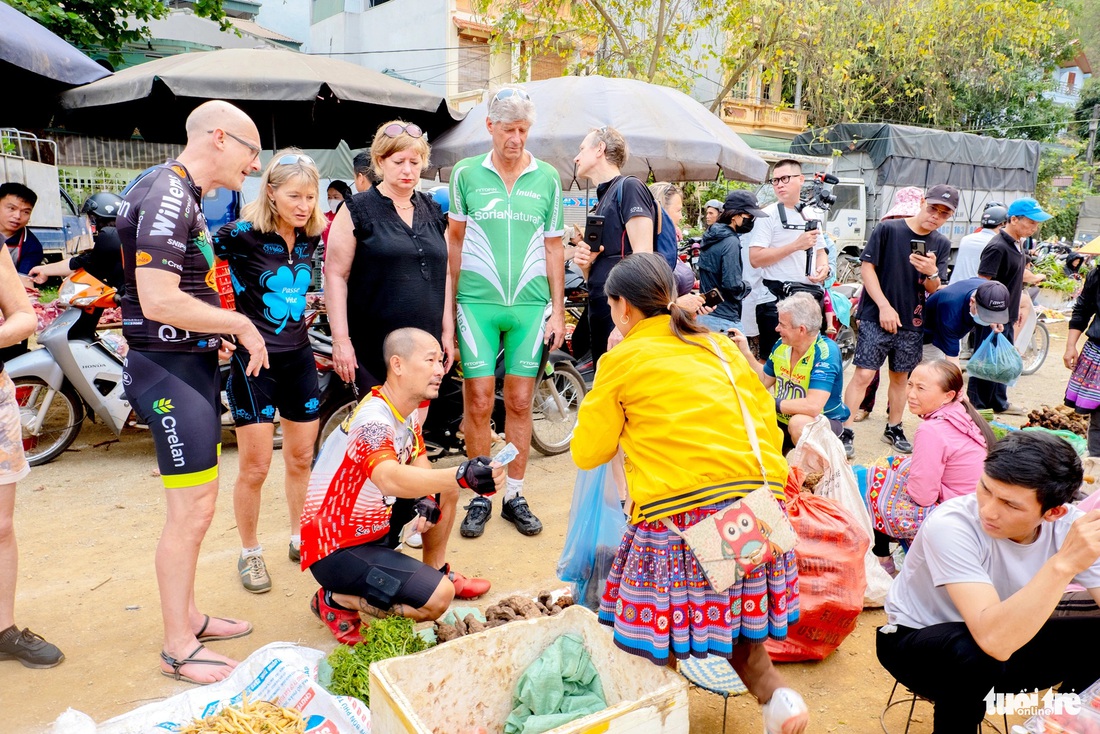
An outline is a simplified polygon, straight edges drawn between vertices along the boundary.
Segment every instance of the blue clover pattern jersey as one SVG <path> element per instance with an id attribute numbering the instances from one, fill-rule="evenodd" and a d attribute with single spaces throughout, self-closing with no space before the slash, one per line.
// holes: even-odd
<path id="1" fill-rule="evenodd" d="M 308 344 L 307 328 L 303 316 L 306 305 L 306 293 L 312 280 L 314 252 L 320 238 L 307 236 L 303 231 L 297 230 L 295 246 L 289 250 L 281 234 L 258 232 L 246 219 L 222 226 L 214 239 L 214 248 L 218 256 L 229 262 L 237 310 L 250 318 L 260 332 L 270 352 L 292 351 Z"/>
<path id="2" fill-rule="evenodd" d="M 768 360 L 764 365 L 765 374 L 776 379 L 774 395 L 784 400 L 806 398 L 809 390 L 823 390 L 830 393 L 822 414 L 831 420 L 845 421 L 850 415 L 850 411 L 843 402 L 843 363 L 836 343 L 820 335 L 797 363 L 791 364 L 792 348 L 781 341 L 777 342 Z M 789 423 L 790 415 L 778 414 L 777 419 L 782 423 Z"/>
<path id="3" fill-rule="evenodd" d="M 458 302 L 500 305 L 543 305 L 549 302 L 550 296 L 546 272 L 544 237 L 561 237 L 564 230 L 560 177 L 552 166 L 533 157 L 509 192 L 502 178 L 493 166 L 491 152 L 459 161 L 451 175 L 449 217 L 466 223 L 457 296 Z"/>

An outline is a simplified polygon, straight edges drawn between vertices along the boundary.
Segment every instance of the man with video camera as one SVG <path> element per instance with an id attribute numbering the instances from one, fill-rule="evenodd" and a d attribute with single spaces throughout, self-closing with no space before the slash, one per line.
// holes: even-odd
<path id="1" fill-rule="evenodd" d="M 775 163 L 770 181 L 779 201 L 764 208 L 767 217 L 758 219 L 749 242 L 749 265 L 758 270 L 765 287 L 770 294 L 766 301 L 756 303 L 756 319 L 759 330 L 759 357 L 766 361 L 779 337 L 776 328 L 778 324 L 777 301 L 788 296 L 783 287 L 788 283 L 819 286 L 829 274 L 828 254 L 825 241 L 815 221 L 809 227 L 798 209 L 804 178 L 799 161 L 786 159 Z"/>

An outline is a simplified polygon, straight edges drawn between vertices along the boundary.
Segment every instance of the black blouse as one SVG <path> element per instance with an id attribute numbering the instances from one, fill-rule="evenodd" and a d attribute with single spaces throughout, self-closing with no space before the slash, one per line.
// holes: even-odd
<path id="1" fill-rule="evenodd" d="M 386 336 L 395 329 L 407 327 L 421 328 L 441 340 L 442 334 L 448 255 L 445 237 L 446 220 L 439 205 L 427 194 L 418 191 L 413 194 L 413 222 L 411 227 L 402 220 L 390 199 L 374 187 L 353 196 L 348 203 L 356 240 L 356 248 L 348 279 L 347 313 L 349 334 L 360 365 L 378 379 L 385 379 L 386 368 L 382 355 L 382 345 Z"/>

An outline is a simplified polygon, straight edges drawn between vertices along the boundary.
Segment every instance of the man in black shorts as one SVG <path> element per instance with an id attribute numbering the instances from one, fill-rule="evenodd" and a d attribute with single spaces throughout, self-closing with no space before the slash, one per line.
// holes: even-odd
<path id="1" fill-rule="evenodd" d="M 912 453 L 912 447 L 900 425 L 906 401 L 908 373 L 921 361 L 923 350 L 923 311 L 926 295 L 935 292 L 947 277 L 951 242 L 937 231 L 953 214 L 959 203 L 959 190 L 949 185 L 935 185 L 926 191 L 918 213 L 911 218 L 883 221 L 873 231 L 861 256 L 861 273 L 864 289 L 857 314 L 859 329 L 854 362 L 855 372 L 845 391 L 845 402 L 853 416 L 859 408 L 867 387 L 888 358 L 890 375 L 888 419 L 882 439 L 901 453 Z M 854 433 L 850 416 L 841 438 L 850 459 L 854 454 Z"/>
<path id="2" fill-rule="evenodd" d="M 322 587 L 312 599 L 312 609 L 343 643 L 359 641 L 360 613 L 371 616 L 394 614 L 422 622 L 439 618 L 454 597 L 472 598 L 488 591 L 490 582 L 452 572 L 445 559 L 447 541 L 454 522 L 460 488 L 468 488 L 481 496 L 490 495 L 505 487 L 505 467 L 492 467 L 485 456 L 466 460 L 455 473 L 451 468 L 433 469 L 425 452 L 417 409 L 422 401 L 436 399 L 444 373 L 444 353 L 433 335 L 413 327 L 391 331 L 382 347 L 388 370 L 385 384 L 374 387 L 353 413 L 324 443 L 311 475 L 302 518 L 302 568 L 308 568 Z M 394 550 L 402 527 L 414 519 L 423 540 L 423 563 Z M 415 513 L 399 519 L 392 509 L 397 498 L 415 499 Z"/>
<path id="3" fill-rule="evenodd" d="M 259 169 L 260 140 L 256 126 L 241 110 L 220 100 L 199 105 L 186 120 L 187 145 L 178 158 L 153 168 L 127 187 L 117 218 L 126 285 L 122 302 L 123 332 L 129 344 L 123 379 L 131 406 L 153 435 L 160 472 L 166 491 L 167 519 L 155 554 L 164 630 L 162 674 L 203 685 L 226 678 L 237 662 L 207 650 L 202 643 L 239 637 L 252 631 L 249 623 L 201 614 L 194 600 L 194 577 L 201 544 L 214 512 L 218 486 L 218 458 L 221 434 L 218 359 L 223 334 L 235 335 L 250 356 L 249 375 L 269 365 L 264 341 L 251 321 L 242 314 L 221 309 L 214 273 L 215 260 L 211 238 L 201 208 L 202 190 L 214 188 L 240 189 L 247 174 Z"/>

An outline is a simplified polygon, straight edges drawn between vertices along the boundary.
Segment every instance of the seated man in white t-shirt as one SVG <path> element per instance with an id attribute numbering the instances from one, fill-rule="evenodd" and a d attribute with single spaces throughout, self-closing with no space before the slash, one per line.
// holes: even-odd
<path id="1" fill-rule="evenodd" d="M 944 501 L 925 521 L 885 602 L 888 623 L 877 631 L 878 660 L 899 682 L 935 703 L 934 734 L 972 733 L 986 711 L 987 694 L 1042 690 L 1061 683 L 1061 692 L 1080 691 L 1100 677 L 1100 619 L 1054 614 L 1071 580 L 1085 587 L 1094 601 L 1100 601 L 1100 509 L 1084 513 L 1067 503 L 1082 483 L 1081 460 L 1067 442 L 1050 435 L 1024 431 L 1012 433 L 991 447 L 976 493 Z"/>

